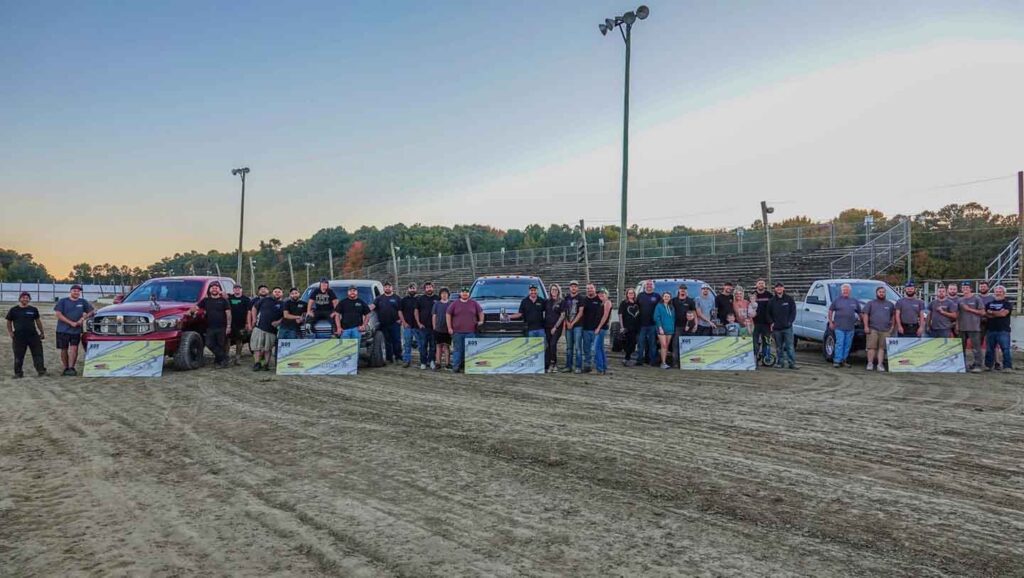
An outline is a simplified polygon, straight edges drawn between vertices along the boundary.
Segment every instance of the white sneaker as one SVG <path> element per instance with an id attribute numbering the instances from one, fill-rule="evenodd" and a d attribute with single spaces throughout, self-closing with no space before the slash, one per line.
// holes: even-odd
<path id="1" fill-rule="evenodd" d="M 432 370 L 436 369 L 436 363 L 433 361 L 431 361 L 430 364 L 430 369 Z"/>
<path id="2" fill-rule="evenodd" d="M 662 369 L 670 369 L 670 366 L 668 364 L 664 364 L 664 362 L 661 366 Z"/>
<path id="3" fill-rule="evenodd" d="M 880 372 L 885 372 L 885 370 L 884 365 L 880 363 L 876 366 L 876 370 Z"/>
<path id="4" fill-rule="evenodd" d="M 874 370 L 874 366 L 872 363 L 868 363 L 865 370 L 870 371 Z"/>
<path id="5" fill-rule="evenodd" d="M 427 369 L 427 367 L 426 365 L 421 363 L 419 366 L 419 369 L 423 370 Z"/>

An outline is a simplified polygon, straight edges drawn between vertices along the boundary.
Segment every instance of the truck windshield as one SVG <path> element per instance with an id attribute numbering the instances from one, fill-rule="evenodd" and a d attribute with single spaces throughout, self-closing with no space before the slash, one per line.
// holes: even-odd
<path id="1" fill-rule="evenodd" d="M 856 282 L 851 284 L 851 297 L 860 301 L 865 302 L 875 298 L 875 292 L 878 287 L 886 287 L 886 299 L 894 302 L 899 300 L 900 296 L 893 290 L 883 283 L 877 282 Z M 835 300 L 840 294 L 842 283 L 830 283 L 828 286 L 831 298 L 831 300 Z"/>
<path id="2" fill-rule="evenodd" d="M 696 280 L 692 281 L 679 282 L 675 281 L 655 281 L 654 292 L 660 295 L 666 292 L 670 293 L 674 298 L 678 293 L 679 285 L 684 284 L 687 286 L 687 296 L 693 298 L 700 296 L 700 290 L 704 283 L 700 281 Z M 643 283 L 638 293 L 643 292 Z M 716 291 L 712 290 L 709 294 L 714 295 Z"/>
<path id="3" fill-rule="evenodd" d="M 475 300 L 500 299 L 523 299 L 529 295 L 529 285 L 534 284 L 538 285 L 538 296 L 546 299 L 546 291 L 542 285 L 533 279 L 526 278 L 524 279 L 481 279 L 476 281 L 472 288 L 470 297 Z"/>
<path id="4" fill-rule="evenodd" d="M 139 286 L 126 297 L 123 302 L 127 303 L 136 302 L 149 302 L 155 297 L 155 301 L 194 303 L 198 301 L 204 285 L 204 281 L 189 280 L 157 279 L 148 281 Z"/>
<path id="5" fill-rule="evenodd" d="M 357 286 L 358 297 L 368 304 L 372 304 L 375 298 L 372 286 Z M 347 298 L 347 290 L 349 285 L 346 284 L 338 285 L 331 284 L 330 287 L 335 293 L 339 301 Z M 302 301 L 308 301 L 314 291 L 319 288 L 319 284 L 313 284 L 303 293 L 300 299 Z"/>

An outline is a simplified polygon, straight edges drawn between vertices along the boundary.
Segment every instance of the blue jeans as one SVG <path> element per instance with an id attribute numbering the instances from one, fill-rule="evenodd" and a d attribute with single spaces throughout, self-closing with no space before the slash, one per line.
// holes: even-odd
<path id="1" fill-rule="evenodd" d="M 636 356 L 637 363 L 642 363 L 646 357 L 648 362 L 653 366 L 657 363 L 657 326 L 644 326 L 640 328 L 639 332 Z"/>
<path id="2" fill-rule="evenodd" d="M 359 328 L 355 327 L 356 328 L 343 329 L 339 339 L 361 339 L 361 332 Z"/>
<path id="3" fill-rule="evenodd" d="M 854 335 L 854 330 L 848 330 L 835 329 L 835 348 L 833 358 L 833 362 L 837 364 L 845 362 L 849 355 Z"/>
<path id="4" fill-rule="evenodd" d="M 412 354 L 412 345 L 414 338 L 414 336 L 418 330 L 410 327 L 403 327 L 401 329 L 403 345 L 402 350 L 402 360 L 406 363 L 410 363 Z"/>
<path id="5" fill-rule="evenodd" d="M 792 327 L 773 331 L 773 337 L 775 342 L 777 354 L 777 359 L 776 366 L 781 367 L 786 363 L 790 366 L 795 366 L 794 335 Z"/>
<path id="6" fill-rule="evenodd" d="M 952 338 L 952 331 L 949 329 L 930 329 L 930 328 L 926 330 L 926 336 L 930 338 Z"/>
<path id="7" fill-rule="evenodd" d="M 582 369 L 583 363 L 583 347 L 582 336 L 583 332 L 582 327 L 576 326 L 566 331 L 566 363 L 565 368 L 570 370 L 576 367 Z"/>
<path id="8" fill-rule="evenodd" d="M 386 356 L 386 361 L 392 361 L 400 357 L 402 348 L 401 327 L 399 323 L 393 323 L 388 325 L 382 325 L 380 328 L 384 335 Z"/>
<path id="9" fill-rule="evenodd" d="M 421 364 L 428 365 L 434 361 L 435 343 L 434 333 L 432 328 L 418 329 L 418 340 L 419 358 Z"/>
<path id="10" fill-rule="evenodd" d="M 539 337 L 543 338 L 546 337 L 546 333 L 544 329 L 533 329 L 527 331 L 527 337 Z"/>
<path id="11" fill-rule="evenodd" d="M 297 329 L 293 329 L 279 328 L 278 333 L 278 340 L 291 339 L 299 339 L 300 337 Z"/>
<path id="12" fill-rule="evenodd" d="M 1001 347 L 1003 359 L 1002 364 L 1003 368 L 1012 368 L 1011 336 L 1009 331 L 988 331 L 986 335 L 987 344 L 985 358 L 985 367 L 992 368 L 995 361 L 995 350 L 997 345 Z"/>
<path id="13" fill-rule="evenodd" d="M 600 372 L 604 372 L 607 371 L 607 357 L 604 345 L 608 330 L 602 329 L 594 338 L 594 342 L 593 347 L 594 351 L 593 356 L 595 369 Z"/>
<path id="14" fill-rule="evenodd" d="M 476 333 L 464 333 L 454 332 L 453 337 L 452 366 L 456 369 L 460 368 L 465 360 L 465 340 L 468 338 L 474 338 Z"/>
<path id="15" fill-rule="evenodd" d="M 593 330 L 582 329 L 583 368 L 591 368 L 593 364 L 594 351 L 595 347 L 596 336 Z"/>

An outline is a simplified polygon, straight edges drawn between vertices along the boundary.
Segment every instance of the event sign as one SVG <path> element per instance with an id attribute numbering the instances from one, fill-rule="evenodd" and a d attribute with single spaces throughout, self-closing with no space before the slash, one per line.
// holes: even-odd
<path id="1" fill-rule="evenodd" d="M 303 339 L 284 339 L 278 341 L 276 374 L 284 376 L 307 375 L 356 375 L 358 366 L 358 351 L 359 339 L 323 339 L 319 340 Z"/>
<path id="2" fill-rule="evenodd" d="M 726 336 L 682 336 L 677 339 L 679 343 L 680 367 L 684 370 L 756 371 L 756 359 L 753 348 L 752 337 Z"/>
<path id="3" fill-rule="evenodd" d="M 165 345 L 164 341 L 140 340 L 125 340 L 121 341 L 92 341 L 87 343 L 83 377 L 161 377 L 164 361 Z"/>
<path id="4" fill-rule="evenodd" d="M 962 341 L 958 338 L 888 338 L 887 343 L 887 355 L 889 359 L 889 372 L 923 372 L 966 373 Z"/>
<path id="5" fill-rule="evenodd" d="M 545 337 L 499 337 L 497 338 L 467 338 L 465 342 L 467 374 L 543 374 L 545 369 Z"/>

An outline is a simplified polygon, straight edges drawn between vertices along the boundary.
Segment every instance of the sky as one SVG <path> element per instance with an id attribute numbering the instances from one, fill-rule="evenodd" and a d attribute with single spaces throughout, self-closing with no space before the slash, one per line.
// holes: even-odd
<path id="1" fill-rule="evenodd" d="M 375 2 L 129 2 L 0 1 L 0 246 L 31 253 L 59 277 L 80 261 L 144 266 L 180 251 L 232 250 L 237 244 L 240 181 L 229 170 L 247 165 L 245 246 L 275 237 L 286 244 L 330 226 L 482 223 L 505 229 L 537 222 L 617 224 L 620 210 L 624 44 L 618 35 L 601 36 L 596 24 L 636 6 L 616 0 Z M 1016 171 L 1023 169 L 1024 15 L 1017 1 L 699 2 L 650 2 L 651 17 L 635 25 L 632 37 L 629 222 L 651 227 L 748 225 L 758 217 L 762 198 L 776 204 L 776 219 L 799 215 L 824 220 L 851 206 L 907 214 L 974 199 L 1003 214 L 1016 211 Z"/>

